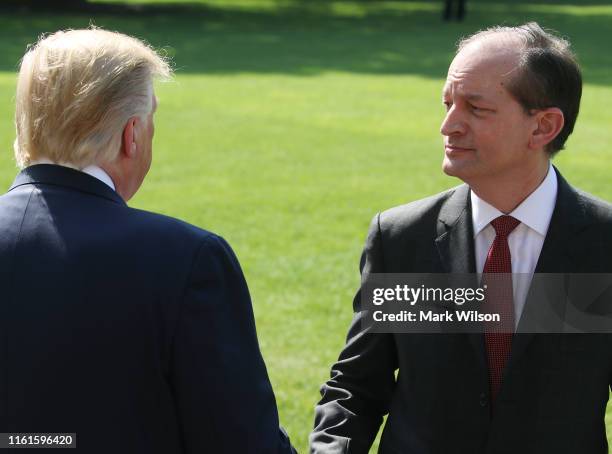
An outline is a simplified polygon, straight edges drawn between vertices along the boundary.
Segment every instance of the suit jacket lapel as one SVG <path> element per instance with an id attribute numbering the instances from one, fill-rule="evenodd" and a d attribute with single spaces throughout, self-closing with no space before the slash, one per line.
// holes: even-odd
<path id="1" fill-rule="evenodd" d="M 585 211 L 584 206 L 578 194 L 566 181 L 555 168 L 558 184 L 557 199 L 546 237 L 536 266 L 535 273 L 568 273 L 580 271 L 577 258 L 582 248 L 578 233 L 589 223 Z M 508 370 L 517 364 L 536 334 L 533 331 L 514 335 Z M 518 329 L 519 333 L 523 319 L 528 318 L 533 306 L 538 304 L 538 299 L 530 292 L 527 299 Z M 559 296 L 550 294 L 549 298 L 557 298 Z"/>
<path id="2" fill-rule="evenodd" d="M 534 273 L 560 273 L 579 272 L 580 254 L 583 247 L 579 234 L 588 224 L 588 220 L 581 197 L 565 180 L 555 167 L 558 184 L 557 199 L 547 234 Z M 457 189 L 440 210 L 438 221 L 438 236 L 435 241 L 443 271 L 449 273 L 476 273 L 475 252 L 469 191 L 468 185 L 462 185 Z M 511 355 L 506 372 L 517 364 L 534 337 L 535 333 L 520 333 L 514 336 Z M 487 376 L 486 354 L 484 342 L 484 334 L 468 334 L 470 343 L 473 347 L 483 371 L 483 377 Z M 531 305 L 537 304 L 537 299 L 528 297 L 523 313 L 528 312 Z"/>
<path id="3" fill-rule="evenodd" d="M 573 235 L 585 225 L 586 221 L 584 207 L 577 194 L 555 168 L 557 174 L 558 188 L 557 199 L 547 234 L 536 266 L 535 273 L 569 273 L 574 267 L 574 262 L 571 257 L 574 241 Z"/>
<path id="4" fill-rule="evenodd" d="M 469 199 L 469 188 L 466 184 L 458 187 L 442 207 L 439 214 L 437 229 L 438 236 L 435 241 L 443 268 L 448 273 L 475 273 L 475 261 L 473 231 L 471 215 L 471 205 Z"/>
<path id="5" fill-rule="evenodd" d="M 448 273 L 467 274 L 476 272 L 474 240 L 469 187 L 465 184 L 457 188 L 441 209 L 438 218 L 438 236 L 435 241 L 444 272 Z M 469 333 L 467 336 L 483 372 L 482 376 L 486 379 L 486 360 L 483 333 Z"/>

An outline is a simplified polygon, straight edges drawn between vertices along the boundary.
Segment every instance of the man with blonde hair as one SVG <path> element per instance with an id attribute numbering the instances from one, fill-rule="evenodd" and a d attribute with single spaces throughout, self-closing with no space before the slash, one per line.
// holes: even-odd
<path id="1" fill-rule="evenodd" d="M 169 63 L 145 43 L 123 34 L 95 29 L 60 31 L 42 39 L 23 56 L 17 85 L 15 157 L 23 169 L 6 195 L 0 196 L 0 282 L 4 291 L 0 303 L 0 433 L 75 433 L 77 450 L 84 453 L 292 453 L 289 440 L 279 426 L 275 399 L 258 345 L 249 293 L 237 259 L 228 244 L 221 237 L 178 220 L 128 207 L 125 203 L 137 192 L 151 164 L 156 102 L 152 80 L 171 77 Z M 26 437 L 19 440 L 35 444 L 36 438 Z"/>

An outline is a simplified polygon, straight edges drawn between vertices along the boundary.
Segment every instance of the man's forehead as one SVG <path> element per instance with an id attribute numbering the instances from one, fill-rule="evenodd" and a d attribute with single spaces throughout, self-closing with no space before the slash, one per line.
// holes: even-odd
<path id="1" fill-rule="evenodd" d="M 471 45 L 459 52 L 450 65 L 444 87 L 444 93 L 456 88 L 466 92 L 469 97 L 475 99 L 482 98 L 488 91 L 502 89 L 516 69 L 519 57 L 516 51 L 506 49 L 502 50 L 487 46 L 477 44 Z"/>
<path id="2" fill-rule="evenodd" d="M 449 66 L 448 74 L 455 77 L 459 76 L 463 73 L 472 72 L 487 73 L 493 75 L 503 76 L 517 66 L 519 58 L 519 53 L 515 50 L 505 48 L 501 49 L 487 46 L 470 46 L 457 54 Z"/>

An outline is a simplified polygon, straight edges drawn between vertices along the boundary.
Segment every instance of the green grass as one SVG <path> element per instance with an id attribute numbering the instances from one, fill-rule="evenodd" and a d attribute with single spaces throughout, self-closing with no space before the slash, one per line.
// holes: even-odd
<path id="1" fill-rule="evenodd" d="M 608 41 L 612 32 L 612 7 L 601 1 L 579 2 L 470 2 L 467 22 L 447 25 L 440 21 L 439 3 L 428 1 L 300 2 L 288 0 L 211 0 L 171 6 L 144 0 L 129 5 L 103 3 L 96 13 L 47 14 L 22 12 L 0 17 L 0 184 L 8 187 L 16 172 L 12 156 L 15 69 L 27 43 L 32 43 L 40 33 L 67 27 L 83 27 L 91 23 L 143 37 L 156 46 L 164 46 L 173 57 L 177 68 L 176 82 L 159 85 L 153 169 L 131 205 L 172 215 L 224 235 L 236 249 L 251 289 L 261 346 L 276 393 L 282 421 L 300 452 L 305 452 L 319 387 L 340 351 L 351 316 L 351 299 L 360 279 L 356 268 L 369 221 L 377 211 L 443 190 L 458 183 L 440 173 L 442 152 L 439 128 L 443 115 L 439 92 L 458 37 L 494 23 L 512 24 L 534 19 L 572 39 L 584 69 L 585 89 L 581 113 L 573 136 L 555 163 L 574 185 L 612 201 L 610 153 L 612 114 L 612 58 Z"/>

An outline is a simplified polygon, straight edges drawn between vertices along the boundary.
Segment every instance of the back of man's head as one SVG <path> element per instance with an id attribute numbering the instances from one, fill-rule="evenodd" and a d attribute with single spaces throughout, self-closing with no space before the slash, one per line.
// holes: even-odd
<path id="1" fill-rule="evenodd" d="M 531 22 L 520 26 L 514 27 L 496 26 L 478 32 L 460 41 L 458 47 L 458 53 L 472 44 L 492 45 L 505 48 L 515 49 L 518 55 L 518 65 L 511 82 L 507 87 L 509 92 L 522 106 L 526 112 L 551 107 L 557 107 L 563 112 L 564 124 L 562 129 L 552 142 L 547 145 L 547 152 L 554 154 L 564 148 L 564 144 L 573 130 L 578 114 L 582 91 L 582 81 L 581 72 L 574 54 L 568 41 L 542 29 L 537 23 Z"/>
<path id="2" fill-rule="evenodd" d="M 18 78 L 15 117 L 17 136 L 14 146 L 16 161 L 21 168 L 35 161 L 45 158 L 57 163 L 69 164 L 78 168 L 97 163 L 111 162 L 120 150 L 122 131 L 129 118 L 136 116 L 144 117 L 152 111 L 153 78 L 168 78 L 172 72 L 167 61 L 142 41 L 123 34 L 94 28 L 89 29 L 61 31 L 40 39 L 23 57 Z"/>

